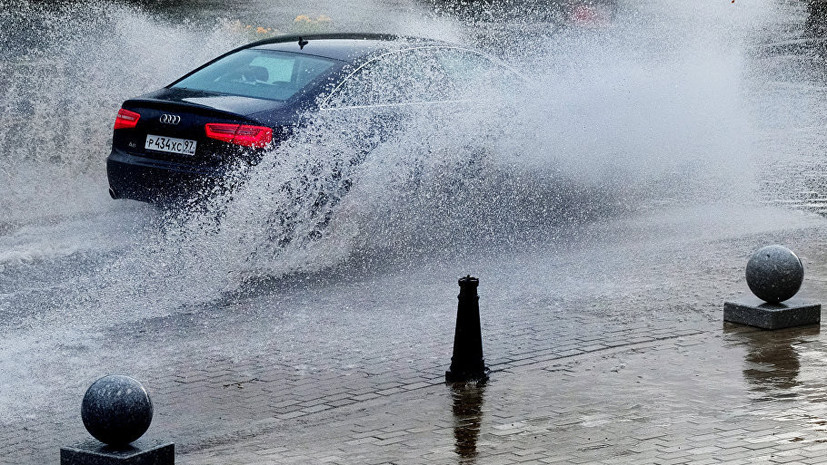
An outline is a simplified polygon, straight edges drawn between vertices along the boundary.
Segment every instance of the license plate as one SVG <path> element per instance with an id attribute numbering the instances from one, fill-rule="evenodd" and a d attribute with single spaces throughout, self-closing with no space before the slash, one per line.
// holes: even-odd
<path id="1" fill-rule="evenodd" d="M 173 153 L 188 155 L 194 155 L 196 150 L 196 141 L 148 134 L 146 140 L 145 149 Z"/>

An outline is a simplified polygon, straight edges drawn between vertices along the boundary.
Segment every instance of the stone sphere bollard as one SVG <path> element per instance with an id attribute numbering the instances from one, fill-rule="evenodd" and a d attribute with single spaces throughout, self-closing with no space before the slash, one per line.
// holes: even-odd
<path id="1" fill-rule="evenodd" d="M 804 270 L 800 259 L 790 250 L 780 245 L 770 245 L 760 249 L 752 255 L 747 264 L 746 271 L 746 281 L 751 291 L 759 298 L 769 303 L 779 303 L 793 297 L 799 290 L 803 282 Z"/>
<path id="2" fill-rule="evenodd" d="M 88 388 L 82 402 L 81 414 L 84 425 L 90 434 L 101 442 L 114 446 L 124 446 L 140 438 L 149 428 L 153 414 L 153 407 L 148 393 L 141 383 L 134 379 L 123 375 L 108 375 L 97 380 Z"/>

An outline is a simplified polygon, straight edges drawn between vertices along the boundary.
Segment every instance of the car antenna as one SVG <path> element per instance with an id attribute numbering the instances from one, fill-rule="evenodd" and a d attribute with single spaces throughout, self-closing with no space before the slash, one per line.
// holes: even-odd
<path id="1" fill-rule="evenodd" d="M 303 50 L 303 47 L 309 43 L 306 39 L 305 41 L 302 37 L 299 37 L 298 40 L 298 44 L 301 50 Z"/>

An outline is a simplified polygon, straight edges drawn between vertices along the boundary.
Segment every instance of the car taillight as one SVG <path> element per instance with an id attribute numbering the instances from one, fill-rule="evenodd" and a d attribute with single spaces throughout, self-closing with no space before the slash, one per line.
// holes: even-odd
<path id="1" fill-rule="evenodd" d="M 205 126 L 206 136 L 210 138 L 246 147 L 261 148 L 265 147 L 272 142 L 273 134 L 272 128 L 260 126 L 246 125 L 223 123 L 207 123 Z"/>
<path id="2" fill-rule="evenodd" d="M 134 128 L 136 126 L 141 115 L 137 113 L 121 108 L 118 112 L 114 126 L 114 129 Z"/>

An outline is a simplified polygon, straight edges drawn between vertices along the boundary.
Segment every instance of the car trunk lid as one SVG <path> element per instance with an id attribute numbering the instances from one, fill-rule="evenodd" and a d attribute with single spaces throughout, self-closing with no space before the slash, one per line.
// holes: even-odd
<path id="1" fill-rule="evenodd" d="M 114 130 L 113 147 L 146 157 L 192 164 L 214 164 L 229 157 L 249 155 L 249 148 L 263 148 L 266 144 L 244 146 L 233 143 L 233 137 L 219 139 L 208 137 L 207 124 L 218 125 L 222 128 L 233 127 L 256 128 L 273 131 L 251 116 L 265 109 L 272 109 L 277 102 L 245 97 L 212 94 L 184 89 L 163 89 L 157 92 L 123 102 L 123 109 L 140 116 L 132 127 Z"/>

